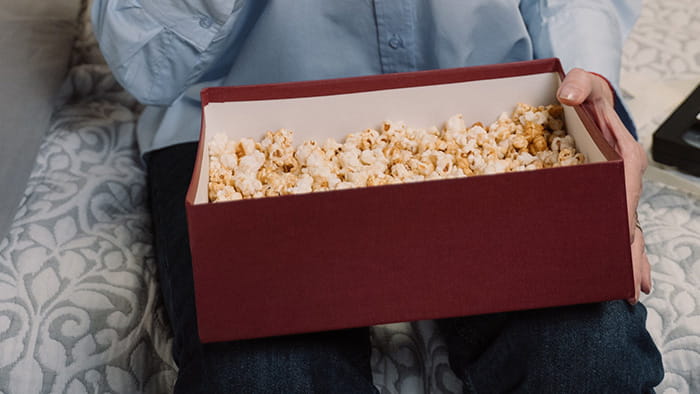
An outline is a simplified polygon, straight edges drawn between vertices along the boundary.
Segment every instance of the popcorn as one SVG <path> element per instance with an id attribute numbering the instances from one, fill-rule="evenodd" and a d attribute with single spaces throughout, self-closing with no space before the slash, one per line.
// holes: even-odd
<path id="1" fill-rule="evenodd" d="M 237 152 L 238 156 L 243 156 L 252 155 L 256 150 L 256 145 L 255 141 L 249 138 L 242 138 L 239 143 L 239 148 Z"/>
<path id="2" fill-rule="evenodd" d="M 229 154 L 227 153 L 222 155 L 216 163 L 212 163 L 216 170 L 210 171 L 210 174 L 217 172 L 225 173 L 227 177 L 233 174 L 238 166 L 238 157 L 234 154 Z"/>
<path id="3" fill-rule="evenodd" d="M 410 128 L 404 122 L 384 121 L 378 129 L 369 128 L 357 133 L 350 133 L 342 144 L 330 138 L 321 145 L 314 141 L 306 141 L 295 148 L 293 142 L 293 131 L 286 129 L 268 131 L 259 143 L 247 137 L 237 141 L 229 140 L 225 134 L 216 134 L 209 142 L 209 187 L 208 194 L 210 201 L 227 201 L 248 198 L 268 197 L 361 187 L 461 177 L 573 165 L 585 163 L 586 157 L 576 150 L 574 139 L 563 130 L 563 109 L 557 105 L 533 107 L 525 104 L 518 104 L 512 114 L 503 113 L 488 128 L 479 122 L 467 126 L 461 113 L 450 117 L 441 130 L 436 127 L 421 129 Z"/>
<path id="4" fill-rule="evenodd" d="M 345 147 L 342 152 L 338 156 L 338 161 L 341 168 L 353 170 L 361 168 L 363 165 L 360 160 L 358 156 L 362 153 L 358 149 L 354 148 L 346 150 Z"/>
<path id="5" fill-rule="evenodd" d="M 519 134 L 518 135 L 514 135 L 511 140 L 512 146 L 520 151 L 527 148 L 528 144 L 527 140 L 523 135 Z"/>
<path id="6" fill-rule="evenodd" d="M 264 185 L 264 194 L 269 197 L 283 195 L 288 193 L 287 191 L 295 186 L 297 181 L 297 177 L 290 173 L 272 173 L 267 176 L 260 179 Z"/>
<path id="7" fill-rule="evenodd" d="M 313 179 L 310 175 L 304 173 L 298 180 L 296 186 L 290 189 L 290 193 L 293 194 L 308 193 L 312 191 Z"/>
<path id="8" fill-rule="evenodd" d="M 486 166 L 486 162 L 479 151 L 475 151 L 470 153 L 467 157 L 470 163 L 470 167 L 476 175 L 482 174 Z"/>
<path id="9" fill-rule="evenodd" d="M 542 135 L 536 135 L 533 139 L 531 144 L 529 146 L 529 150 L 531 154 L 536 154 L 539 152 L 546 151 L 548 147 L 547 145 L 546 138 Z"/>
<path id="10" fill-rule="evenodd" d="M 228 140 L 226 135 L 222 133 L 217 133 L 214 137 L 210 142 L 209 145 L 210 154 L 217 156 L 222 154 L 228 151 L 227 146 Z"/>
<path id="11" fill-rule="evenodd" d="M 360 155 L 359 158 L 362 163 L 368 165 L 374 164 L 376 160 L 375 156 L 371 150 L 363 150 Z"/>
<path id="12" fill-rule="evenodd" d="M 404 180 L 408 179 L 413 173 L 407 168 L 405 164 L 401 163 L 397 163 L 391 166 L 391 175 L 394 177 L 399 179 L 403 181 Z"/>
<path id="13" fill-rule="evenodd" d="M 551 150 L 555 152 L 559 152 L 566 149 L 575 149 L 574 141 L 572 136 L 568 135 L 564 136 L 557 136 L 553 137 L 550 143 L 551 147 Z"/>
<path id="14" fill-rule="evenodd" d="M 262 190 L 262 183 L 257 179 L 255 177 L 251 177 L 244 174 L 237 174 L 233 177 L 236 187 L 244 197 L 254 197 L 258 192 Z"/>
<path id="15" fill-rule="evenodd" d="M 517 157 L 517 161 L 523 165 L 528 165 L 535 161 L 536 157 L 532 155 L 527 152 L 521 152 Z"/>
<path id="16" fill-rule="evenodd" d="M 558 161 L 561 162 L 570 159 L 574 156 L 574 151 L 569 148 L 565 148 L 558 152 Z"/>
<path id="17" fill-rule="evenodd" d="M 439 151 L 436 151 L 433 156 L 435 164 L 435 172 L 439 174 L 440 176 L 445 177 L 452 172 L 452 169 L 455 161 L 453 156 Z"/>
<path id="18" fill-rule="evenodd" d="M 243 198 L 242 194 L 236 191 L 232 186 L 224 186 L 216 192 L 216 200 L 222 200 L 226 201 L 231 200 L 239 200 Z"/>
<path id="19" fill-rule="evenodd" d="M 330 138 L 325 141 L 322 147 L 324 154 L 325 159 L 331 162 L 342 149 L 342 145 Z"/>
<path id="20" fill-rule="evenodd" d="M 295 158 L 299 161 L 298 162 L 301 166 L 305 166 L 308 159 L 314 151 L 320 151 L 320 148 L 317 146 L 315 141 L 306 141 L 298 148 L 295 154 Z"/>
<path id="21" fill-rule="evenodd" d="M 236 173 L 237 174 L 249 176 L 255 176 L 260 168 L 265 163 L 265 157 L 263 153 L 259 151 L 255 150 L 253 152 L 244 156 L 240 159 Z"/>
<path id="22" fill-rule="evenodd" d="M 456 167 L 460 169 L 465 176 L 475 175 L 474 174 L 474 173 L 471 169 L 468 158 L 468 154 L 463 152 L 455 159 L 455 163 Z"/>

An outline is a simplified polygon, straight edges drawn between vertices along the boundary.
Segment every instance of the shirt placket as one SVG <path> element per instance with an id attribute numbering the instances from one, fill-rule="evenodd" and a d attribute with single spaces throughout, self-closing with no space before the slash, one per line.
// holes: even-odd
<path id="1" fill-rule="evenodd" d="M 414 23 L 415 5 L 413 1 L 401 0 L 374 0 L 374 4 L 380 61 L 383 73 L 390 73 L 416 70 L 415 41 Z"/>

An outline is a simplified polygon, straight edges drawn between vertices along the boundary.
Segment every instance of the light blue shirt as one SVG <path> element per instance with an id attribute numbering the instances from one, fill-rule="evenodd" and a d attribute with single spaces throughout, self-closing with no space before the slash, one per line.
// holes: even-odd
<path id="1" fill-rule="evenodd" d="M 227 86 L 331 78 L 499 63 L 557 56 L 566 68 L 579 67 L 605 75 L 616 86 L 619 76 L 622 43 L 637 17 L 641 0 L 223 0 L 94 0 L 92 15 L 95 32 L 105 58 L 118 81 L 142 103 L 148 104 L 138 123 L 138 139 L 142 153 L 179 143 L 197 141 L 201 114 L 199 91 L 205 86 Z"/>

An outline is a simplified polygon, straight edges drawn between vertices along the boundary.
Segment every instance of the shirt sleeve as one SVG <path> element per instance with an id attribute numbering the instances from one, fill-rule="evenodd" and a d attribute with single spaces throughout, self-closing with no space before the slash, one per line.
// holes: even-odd
<path id="1" fill-rule="evenodd" d="M 94 31 L 101 50 L 117 81 L 142 103 L 153 105 L 169 105 L 182 93 L 187 86 L 197 81 L 213 64 L 224 49 L 226 40 L 220 39 L 232 30 L 243 0 L 94 0 L 91 15 Z"/>
<path id="2" fill-rule="evenodd" d="M 623 43 L 637 19 L 641 8 L 641 0 L 522 0 L 521 5 L 521 12 L 532 39 L 535 58 L 559 57 L 565 70 L 577 67 L 596 72 L 608 78 L 614 86 L 618 88 Z"/>

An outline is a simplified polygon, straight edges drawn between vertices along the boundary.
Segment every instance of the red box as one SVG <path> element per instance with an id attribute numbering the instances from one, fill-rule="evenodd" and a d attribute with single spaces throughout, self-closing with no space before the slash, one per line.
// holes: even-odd
<path id="1" fill-rule="evenodd" d="M 384 119 L 401 120 L 414 127 L 439 125 L 455 113 L 463 113 L 466 122 L 489 122 L 504 111 L 510 112 L 518 101 L 534 105 L 553 103 L 563 72 L 557 59 L 550 59 L 508 64 L 330 80 L 205 89 L 202 93 L 203 117 L 197 161 L 186 201 L 200 340 L 212 342 L 380 324 L 592 302 L 631 297 L 634 292 L 627 217 L 623 163 L 582 108 L 565 107 L 566 128 L 589 159 L 590 164 L 522 172 L 217 203 L 207 203 L 208 156 L 206 142 L 211 132 L 227 132 L 230 136 L 260 138 L 267 131 L 285 127 L 295 130 L 295 141 L 333 137 L 340 141 L 348 133 L 379 125 Z"/>

